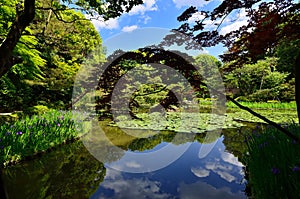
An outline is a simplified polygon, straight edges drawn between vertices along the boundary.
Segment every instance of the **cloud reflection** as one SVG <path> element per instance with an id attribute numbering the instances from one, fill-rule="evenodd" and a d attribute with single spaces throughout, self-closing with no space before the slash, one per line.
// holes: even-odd
<path id="1" fill-rule="evenodd" d="M 198 177 L 200 177 L 200 178 L 209 176 L 210 172 L 210 171 L 205 169 L 201 167 L 199 168 L 191 168 L 192 173 Z"/>
<path id="2" fill-rule="evenodd" d="M 228 187 L 223 187 L 225 188 L 218 189 L 204 182 L 199 181 L 193 184 L 189 184 L 181 183 L 179 187 L 180 197 L 182 199 L 232 199 L 239 199 L 246 198 L 246 197 L 243 192 L 232 193 Z"/>
<path id="3" fill-rule="evenodd" d="M 161 183 L 158 181 L 153 181 L 147 178 L 139 178 L 125 179 L 122 174 L 122 172 L 110 169 L 108 169 L 106 177 L 104 182 L 100 185 L 101 189 L 104 189 L 114 194 L 105 194 L 105 191 L 101 191 L 101 193 L 95 193 L 90 199 L 107 199 L 111 198 L 118 199 L 124 199 L 145 198 L 158 199 L 162 199 L 175 198 L 168 193 L 164 193 L 161 187 Z"/>

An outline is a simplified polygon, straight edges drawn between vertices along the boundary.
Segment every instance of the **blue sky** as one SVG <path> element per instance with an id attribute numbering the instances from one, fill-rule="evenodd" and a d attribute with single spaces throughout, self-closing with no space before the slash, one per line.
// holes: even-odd
<path id="1" fill-rule="evenodd" d="M 130 41 L 136 44 L 148 39 L 142 36 L 144 32 L 137 32 L 144 28 L 155 28 L 149 33 L 148 31 L 149 36 L 155 35 L 155 30 L 166 32 L 172 29 L 179 27 L 180 23 L 177 21 L 177 17 L 187 8 L 192 5 L 197 7 L 201 10 L 211 10 L 221 3 L 223 0 L 213 0 L 209 1 L 201 0 L 143 0 L 145 4 L 136 6 L 128 13 L 126 13 L 119 17 L 114 19 L 111 19 L 105 22 L 98 20 L 92 20 L 92 22 L 98 31 L 99 31 L 103 41 L 108 41 L 109 45 L 123 45 L 126 43 L 128 46 Z M 245 13 L 243 11 L 239 13 L 236 13 L 226 19 L 223 26 L 220 27 L 220 32 L 224 34 L 229 31 L 237 28 L 246 23 Z M 208 53 L 217 57 L 219 55 L 223 53 L 226 49 L 221 46 L 206 48 L 203 52 Z M 188 20 L 191 22 L 202 16 L 196 13 Z M 207 21 L 208 24 L 213 24 L 208 27 L 212 29 L 216 27 L 211 21 Z M 141 46 L 134 45 L 133 44 L 132 48 Z M 117 41 L 119 42 L 112 42 L 112 40 Z M 128 42 L 121 42 L 123 41 L 128 41 Z"/>

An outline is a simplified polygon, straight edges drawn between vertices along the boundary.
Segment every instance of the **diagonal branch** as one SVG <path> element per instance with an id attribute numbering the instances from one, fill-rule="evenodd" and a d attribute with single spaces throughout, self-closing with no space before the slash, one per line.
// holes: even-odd
<path id="1" fill-rule="evenodd" d="M 226 99 L 231 101 L 237 106 L 241 109 L 246 111 L 253 115 L 253 116 L 257 117 L 262 120 L 271 125 L 282 132 L 286 135 L 294 140 L 299 144 L 300 144 L 300 138 L 297 136 L 293 134 L 286 129 L 284 128 L 280 125 L 272 121 L 256 112 L 251 109 L 247 107 L 242 105 L 232 98 L 221 92 L 209 86 L 203 82 L 200 82 L 201 85 L 205 86 L 215 92 L 219 95 L 227 97 L 226 98 Z"/>

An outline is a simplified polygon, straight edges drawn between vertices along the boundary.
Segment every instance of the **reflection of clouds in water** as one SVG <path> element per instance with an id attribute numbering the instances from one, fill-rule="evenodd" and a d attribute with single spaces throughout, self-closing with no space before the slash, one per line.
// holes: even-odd
<path id="1" fill-rule="evenodd" d="M 114 170 L 110 169 L 107 169 L 107 174 L 105 178 L 105 180 L 100 186 L 105 189 L 111 190 L 114 194 L 115 195 L 110 196 L 104 195 L 102 192 L 98 195 L 91 198 L 108 199 L 106 198 L 123 199 L 148 198 L 155 199 L 160 199 L 173 198 L 170 194 L 166 193 L 164 193 L 161 189 L 161 183 L 157 181 L 152 181 L 147 178 L 142 178 L 124 179 L 121 172 L 119 171 Z"/>
<path id="2" fill-rule="evenodd" d="M 210 172 L 210 171 L 205 169 L 201 167 L 197 168 L 191 168 L 192 173 L 198 177 L 201 177 L 199 178 L 204 177 L 205 177 L 209 176 Z"/>
<path id="3" fill-rule="evenodd" d="M 233 154 L 227 152 L 223 152 L 221 155 L 221 156 L 223 160 L 224 161 L 237 166 L 239 167 L 243 167 L 243 165 L 240 161 L 239 163 L 237 156 L 236 158 Z"/>
<path id="4" fill-rule="evenodd" d="M 236 172 L 235 171 L 234 167 L 230 165 L 222 165 L 222 163 L 215 160 L 214 162 L 208 162 L 205 164 L 205 168 L 212 171 L 217 174 L 222 178 L 228 182 L 231 182 L 236 180 L 236 177 L 230 174 L 232 173 Z"/>
<path id="5" fill-rule="evenodd" d="M 176 145 L 169 143 L 158 150 L 152 151 L 145 153 L 137 153 L 130 151 L 126 151 L 122 157 L 118 161 L 112 162 L 105 164 L 105 166 L 122 171 L 133 173 L 144 173 L 153 171 L 158 170 L 165 167 L 169 165 L 178 159 L 189 147 L 192 143 L 188 143 Z"/>
<path id="6" fill-rule="evenodd" d="M 141 165 L 134 161 L 129 162 L 125 163 L 127 167 L 134 168 L 141 168 Z"/>
<path id="7" fill-rule="evenodd" d="M 243 178 L 243 168 L 242 170 L 243 164 L 237 160 L 239 159 L 232 154 L 227 152 L 225 152 L 219 149 L 221 160 L 220 158 L 216 158 L 210 159 L 205 160 L 205 164 L 204 167 L 192 168 L 191 169 L 192 173 L 198 177 L 205 177 L 209 176 L 210 172 L 211 171 L 217 174 L 223 179 L 230 183 L 234 181 L 238 182 L 237 176 L 240 176 L 240 178 Z"/>
<path id="8" fill-rule="evenodd" d="M 180 197 L 182 199 L 228 199 L 235 199 L 246 198 L 246 197 L 243 192 L 232 193 L 229 188 L 225 187 L 220 189 L 216 189 L 216 188 L 204 182 L 196 182 L 198 183 L 190 184 L 186 184 L 182 183 L 179 185 L 179 189 Z"/>

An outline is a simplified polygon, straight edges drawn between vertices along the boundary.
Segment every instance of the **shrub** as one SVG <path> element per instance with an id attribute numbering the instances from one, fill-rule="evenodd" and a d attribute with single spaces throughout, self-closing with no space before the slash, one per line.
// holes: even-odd
<path id="1" fill-rule="evenodd" d="M 49 111 L 49 108 L 47 106 L 43 105 L 37 105 L 32 107 L 31 107 L 25 110 L 25 113 L 29 115 L 40 115 L 45 113 Z"/>

